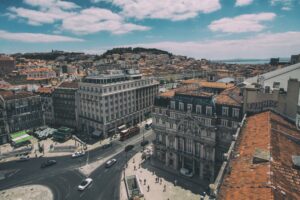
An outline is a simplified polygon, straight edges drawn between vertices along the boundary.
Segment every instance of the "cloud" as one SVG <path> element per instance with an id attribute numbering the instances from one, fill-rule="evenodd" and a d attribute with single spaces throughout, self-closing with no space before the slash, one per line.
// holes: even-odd
<path id="1" fill-rule="evenodd" d="M 253 3 L 253 0 L 236 0 L 235 6 L 245 6 L 249 5 Z"/>
<path id="2" fill-rule="evenodd" d="M 10 32 L 3 30 L 0 29 L 0 39 L 16 41 L 22 42 L 33 43 L 44 43 L 63 42 L 80 42 L 85 41 L 82 39 L 58 35 L 53 35 L 37 33 L 16 33 Z"/>
<path id="3" fill-rule="evenodd" d="M 295 1 L 296 0 L 270 0 L 272 6 L 281 6 L 281 9 L 287 11 L 291 10 Z"/>
<path id="4" fill-rule="evenodd" d="M 140 19 L 150 18 L 155 19 L 166 19 L 170 20 L 175 21 L 183 20 L 196 17 L 200 13 L 210 13 L 220 9 L 221 7 L 219 0 L 179 0 L 181 1 L 173 0 L 112 0 L 112 4 L 116 5 L 122 9 L 122 14 L 125 16 Z"/>
<path id="5" fill-rule="evenodd" d="M 64 30 L 70 31 L 77 34 L 86 34 L 95 33 L 101 31 L 108 31 L 114 34 L 122 34 L 127 33 L 133 31 L 143 31 L 151 29 L 145 26 L 142 26 L 130 23 L 126 23 L 121 16 L 106 9 L 96 8 L 92 7 L 87 9 L 82 10 L 79 14 L 69 17 L 63 20 L 61 28 Z"/>
<path id="6" fill-rule="evenodd" d="M 257 32 L 262 31 L 266 27 L 261 23 L 265 21 L 270 21 L 274 19 L 277 15 L 273 13 L 260 13 L 258 14 L 248 14 L 242 15 L 232 18 L 224 18 L 214 21 L 208 26 L 210 30 L 215 32 L 217 31 L 229 33 L 234 33 L 253 32 Z"/>
<path id="7" fill-rule="evenodd" d="M 9 7 L 8 10 L 10 11 L 7 15 L 11 18 L 18 18 L 16 17 L 27 19 L 29 25 L 34 25 L 51 24 L 59 20 L 61 20 L 70 16 L 74 14 L 74 13 L 62 11 L 62 10 L 54 8 L 52 8 L 46 11 L 41 11 L 23 8 Z"/>
<path id="8" fill-rule="evenodd" d="M 98 32 L 102 31 L 106 31 L 110 32 L 114 34 L 123 34 L 128 33 L 134 31 L 145 31 L 150 29 L 150 27 L 135 24 L 131 23 L 125 21 L 124 17 L 107 9 L 98 8 L 92 7 L 84 9 L 76 9 L 80 7 L 73 3 L 65 1 L 51 0 L 24 0 L 24 2 L 34 7 L 38 7 L 38 9 L 31 9 L 19 7 L 9 7 L 8 10 L 9 11 L 6 15 L 11 19 L 16 19 L 18 18 L 25 19 L 29 25 L 38 26 L 45 24 L 49 24 L 60 23 L 55 25 L 59 29 L 54 31 L 60 31 L 65 30 L 77 34 L 89 34 Z"/>
<path id="9" fill-rule="evenodd" d="M 81 7 L 76 4 L 72 2 L 67 1 L 55 0 L 24 0 L 24 4 L 25 3 L 29 5 L 39 7 L 43 9 L 47 9 L 55 7 L 58 8 L 65 10 L 68 10 L 77 8 Z"/>
<path id="10" fill-rule="evenodd" d="M 282 33 L 278 33 L 260 34 L 256 36 L 243 39 L 229 40 L 212 40 L 193 42 L 195 41 L 185 42 L 174 42 L 168 41 L 153 43 L 144 44 L 124 45 L 125 46 L 139 47 L 152 48 L 156 48 L 172 52 L 172 53 L 180 55 L 184 55 L 197 58 L 219 59 L 240 58 L 259 58 L 282 57 L 288 57 L 292 54 L 299 54 L 300 39 L 300 32 L 284 32 Z"/>

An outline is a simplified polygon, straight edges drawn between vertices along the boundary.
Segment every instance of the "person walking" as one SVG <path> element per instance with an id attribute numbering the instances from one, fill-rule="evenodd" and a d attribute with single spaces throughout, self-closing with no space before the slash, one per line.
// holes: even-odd
<path id="1" fill-rule="evenodd" d="M 163 193 L 164 192 L 166 192 L 166 185 L 164 185 Z"/>
<path id="2" fill-rule="evenodd" d="M 147 192 L 151 191 L 150 190 L 150 186 L 148 184 L 147 188 Z"/>

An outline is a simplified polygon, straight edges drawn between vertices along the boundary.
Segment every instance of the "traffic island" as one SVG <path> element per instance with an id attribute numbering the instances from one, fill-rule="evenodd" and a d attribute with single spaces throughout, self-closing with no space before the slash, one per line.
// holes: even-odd
<path id="1" fill-rule="evenodd" d="M 39 185 L 27 185 L 29 186 L 24 186 L 12 188 L 11 189 L 3 190 L 0 193 L 0 199 L 11 200 L 16 200 L 20 199 L 20 200 L 24 199 L 37 200 L 53 200 L 54 198 L 52 193 L 50 189 L 47 187 Z"/>

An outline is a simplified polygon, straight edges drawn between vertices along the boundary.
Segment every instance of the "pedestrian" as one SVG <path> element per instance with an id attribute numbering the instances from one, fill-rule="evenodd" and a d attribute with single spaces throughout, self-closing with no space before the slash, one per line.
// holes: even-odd
<path id="1" fill-rule="evenodd" d="M 163 193 L 164 192 L 166 192 L 166 185 L 164 185 Z"/>
<path id="2" fill-rule="evenodd" d="M 146 185 L 146 179 L 144 179 L 144 185 Z"/>
<path id="3" fill-rule="evenodd" d="M 136 170 L 136 166 L 134 164 L 134 172 Z"/>
<path id="4" fill-rule="evenodd" d="M 148 184 L 147 189 L 149 193 L 150 190 L 150 186 Z"/>
<path id="5" fill-rule="evenodd" d="M 160 177 L 160 186 L 162 183 L 162 179 Z"/>
<path id="6" fill-rule="evenodd" d="M 135 159 L 133 157 L 133 163 L 135 163 Z"/>
<path id="7" fill-rule="evenodd" d="M 141 165 L 140 163 L 138 167 L 140 170 Z"/>
<path id="8" fill-rule="evenodd" d="M 176 187 L 177 183 L 177 180 L 175 179 L 174 184 Z"/>

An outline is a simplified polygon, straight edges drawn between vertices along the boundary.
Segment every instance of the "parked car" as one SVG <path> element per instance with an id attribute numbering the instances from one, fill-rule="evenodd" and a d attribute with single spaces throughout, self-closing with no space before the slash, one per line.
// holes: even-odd
<path id="1" fill-rule="evenodd" d="M 190 178 L 193 177 L 194 174 L 192 174 L 194 173 L 189 170 L 185 168 L 181 168 L 180 171 L 181 174 L 185 176 L 190 177 Z"/>
<path id="2" fill-rule="evenodd" d="M 85 155 L 85 151 L 78 151 L 80 152 L 76 152 L 72 154 L 72 158 L 77 158 Z"/>
<path id="3" fill-rule="evenodd" d="M 86 179 L 82 181 L 78 187 L 78 190 L 82 191 L 86 189 L 92 182 L 93 180 L 90 178 L 86 178 Z"/>
<path id="4" fill-rule="evenodd" d="M 18 161 L 20 162 L 27 161 L 30 159 L 29 155 L 25 156 L 26 155 L 22 155 L 22 157 L 21 155 Z"/>
<path id="5" fill-rule="evenodd" d="M 105 165 L 106 168 L 108 168 L 115 164 L 117 161 L 116 159 L 112 159 L 108 161 L 107 161 Z"/>
<path id="6" fill-rule="evenodd" d="M 149 144 L 149 141 L 147 140 L 145 140 L 141 142 L 141 146 L 145 146 Z"/>
<path id="7" fill-rule="evenodd" d="M 57 163 L 56 160 L 48 160 L 46 161 L 41 164 L 41 168 L 45 168 L 56 164 Z"/>
<path id="8" fill-rule="evenodd" d="M 107 143 L 109 144 L 104 144 L 102 147 L 102 149 L 106 149 L 112 146 L 112 143 Z"/>
<path id="9" fill-rule="evenodd" d="M 125 152 L 127 152 L 133 149 L 134 147 L 134 145 L 127 145 L 125 148 Z"/>

